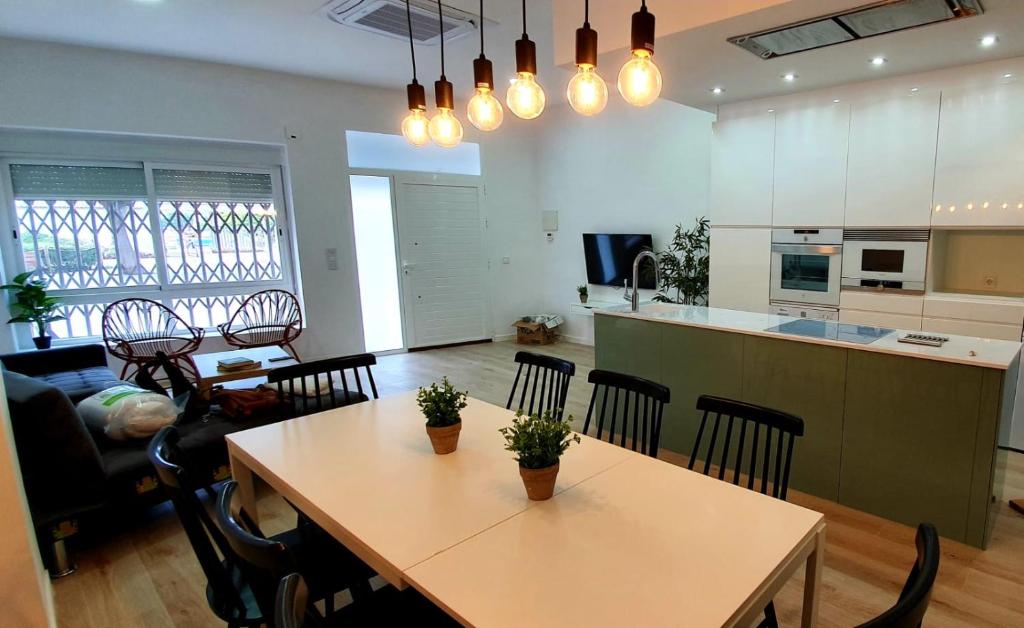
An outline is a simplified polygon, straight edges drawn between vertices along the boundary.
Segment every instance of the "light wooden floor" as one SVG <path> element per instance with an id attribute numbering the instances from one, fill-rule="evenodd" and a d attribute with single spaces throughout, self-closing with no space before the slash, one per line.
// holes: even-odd
<path id="1" fill-rule="evenodd" d="M 145 523 L 77 550 L 78 573 L 53 583 L 61 627 L 222 626 L 205 607 L 205 580 L 173 512 L 166 505 L 153 510 Z M 990 549 L 985 552 L 944 539 L 941 569 L 925 626 L 1024 626 L 1024 517 L 1009 511 L 1004 496 L 1024 497 L 1024 454 L 1002 455 L 1005 482 L 997 488 L 1002 504 Z M 896 598 L 915 555 L 913 529 L 819 499 L 791 492 L 791 501 L 825 513 L 828 521 L 821 626 L 853 626 L 885 610 Z M 514 373 L 512 357 L 518 346 L 505 342 L 383 357 L 375 372 L 382 394 L 405 391 L 448 376 L 456 386 L 481 399 L 504 405 Z M 590 391 L 585 379 L 593 363 L 593 349 L 581 345 L 561 344 L 536 349 L 573 360 L 579 368 L 570 390 L 569 412 L 583 418 Z M 802 591 L 802 574 L 789 582 L 776 602 L 782 625 L 798 626 Z M 294 516 L 280 498 L 269 494 L 260 499 L 267 532 L 275 532 L 294 524 Z M 665 458 L 678 463 L 682 458 L 666 452 Z"/>

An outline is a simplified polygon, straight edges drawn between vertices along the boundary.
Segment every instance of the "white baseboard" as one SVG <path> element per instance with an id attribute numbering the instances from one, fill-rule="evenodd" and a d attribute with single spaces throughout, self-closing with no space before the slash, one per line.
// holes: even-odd
<path id="1" fill-rule="evenodd" d="M 565 335 L 561 335 L 560 339 L 576 344 L 579 344 L 589 346 L 594 346 L 594 342 L 592 338 L 586 337 Z"/>
<path id="2" fill-rule="evenodd" d="M 589 346 L 594 346 L 593 339 L 585 337 L 560 334 L 558 339 L 577 344 Z M 510 334 L 493 335 L 493 341 L 495 342 L 512 341 L 516 339 L 516 333 Z"/>

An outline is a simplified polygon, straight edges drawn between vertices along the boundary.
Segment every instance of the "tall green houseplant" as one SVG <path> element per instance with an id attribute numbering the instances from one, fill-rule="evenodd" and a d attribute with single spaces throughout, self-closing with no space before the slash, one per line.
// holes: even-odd
<path id="1" fill-rule="evenodd" d="M 662 284 L 659 288 L 663 292 L 655 297 L 656 301 L 694 305 L 707 305 L 709 289 L 709 220 L 705 217 L 699 217 L 691 229 L 684 229 L 681 223 L 676 225 L 674 235 L 668 247 L 658 254 Z"/>
<path id="2" fill-rule="evenodd" d="M 12 292 L 15 300 L 9 305 L 12 317 L 7 323 L 28 323 L 36 326 L 38 335 L 32 339 L 38 349 L 49 348 L 51 339 L 47 332 L 47 325 L 52 322 L 65 319 L 63 315 L 56 314 L 62 302 L 61 298 L 49 296 L 45 288 L 46 282 L 40 279 L 30 279 L 34 271 L 30 271 L 20 274 L 13 278 L 12 283 L 0 286 L 0 289 Z"/>

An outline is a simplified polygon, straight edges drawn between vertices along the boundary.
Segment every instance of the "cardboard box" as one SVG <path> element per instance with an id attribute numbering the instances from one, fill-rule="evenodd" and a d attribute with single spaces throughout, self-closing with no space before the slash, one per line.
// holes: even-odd
<path id="1" fill-rule="evenodd" d="M 539 316 L 525 316 L 511 325 L 517 329 L 517 343 L 531 345 L 545 345 L 553 343 L 557 338 L 556 328 L 562 321 L 561 317 L 550 315 L 541 315 Z"/>

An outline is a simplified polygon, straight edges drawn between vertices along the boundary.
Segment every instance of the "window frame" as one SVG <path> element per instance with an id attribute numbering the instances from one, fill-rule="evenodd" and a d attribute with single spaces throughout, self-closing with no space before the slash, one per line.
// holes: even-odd
<path id="1" fill-rule="evenodd" d="M 0 158 L 0 198 L 6 207 L 0 214 L 0 222 L 13 241 L 13 246 L 2 247 L 2 259 L 7 279 L 26 271 L 10 166 L 19 164 L 138 168 L 144 171 L 150 228 L 153 238 L 158 285 L 126 286 L 51 290 L 50 294 L 61 297 L 68 305 L 90 304 L 133 297 L 150 298 L 174 309 L 174 300 L 246 294 L 267 289 L 281 289 L 291 291 L 301 299 L 300 283 L 295 263 L 293 222 L 289 206 L 286 202 L 282 167 L 278 165 L 262 166 L 201 163 L 155 160 L 106 160 L 37 158 L 19 156 Z M 276 212 L 281 265 L 281 280 L 220 282 L 209 284 L 174 284 L 169 281 L 165 260 L 165 245 L 160 225 L 159 201 L 155 189 L 153 171 L 163 169 L 264 174 L 271 176 L 272 199 Z M 20 349 L 32 348 L 32 334 L 27 325 L 14 326 L 15 345 Z M 96 342 L 102 335 L 52 339 L 55 346 Z M 208 331 L 216 330 L 207 326 Z"/>

